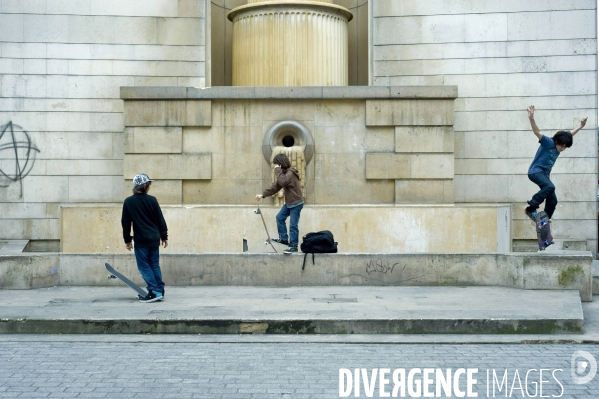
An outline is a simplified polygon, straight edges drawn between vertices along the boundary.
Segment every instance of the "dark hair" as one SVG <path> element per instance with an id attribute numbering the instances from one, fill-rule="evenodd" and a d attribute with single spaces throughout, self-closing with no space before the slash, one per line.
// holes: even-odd
<path id="1" fill-rule="evenodd" d="M 552 138 L 555 144 L 558 145 L 562 145 L 566 147 L 566 148 L 570 148 L 572 146 L 573 142 L 573 138 L 572 134 L 568 131 L 565 131 L 561 130 L 563 131 L 558 131 Z"/>
<path id="2" fill-rule="evenodd" d="M 151 184 L 151 182 L 147 182 L 147 183 L 137 186 L 136 185 L 133 189 L 133 193 L 138 194 L 143 194 L 147 193 L 148 188 Z"/>
<path id="3" fill-rule="evenodd" d="M 285 154 L 277 154 L 273 160 L 273 163 L 281 166 L 282 169 L 285 170 L 289 169 L 291 166 L 291 164 L 288 158 Z"/>

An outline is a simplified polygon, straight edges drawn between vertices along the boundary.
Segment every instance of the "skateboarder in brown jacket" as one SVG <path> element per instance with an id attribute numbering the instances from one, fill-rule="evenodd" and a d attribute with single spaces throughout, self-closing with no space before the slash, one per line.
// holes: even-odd
<path id="1" fill-rule="evenodd" d="M 302 208 L 304 204 L 302 191 L 299 180 L 299 172 L 293 168 L 287 156 L 283 154 L 277 154 L 273 160 L 276 179 L 275 183 L 261 194 L 256 195 L 256 200 L 276 194 L 283 188 L 284 192 L 285 203 L 276 217 L 278 233 L 279 237 L 271 241 L 279 243 L 289 246 L 284 251 L 285 254 L 290 254 L 298 251 L 299 237 L 299 230 L 298 225 Z M 286 218 L 290 216 L 290 222 L 289 237 L 287 233 Z"/>

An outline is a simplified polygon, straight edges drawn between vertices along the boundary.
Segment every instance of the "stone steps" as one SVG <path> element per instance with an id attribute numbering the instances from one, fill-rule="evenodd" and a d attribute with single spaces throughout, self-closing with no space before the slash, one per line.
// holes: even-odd
<path id="1" fill-rule="evenodd" d="M 554 243 L 545 250 L 549 252 L 562 251 L 587 251 L 587 240 L 563 239 L 554 239 Z M 539 252 L 538 243 L 537 239 L 516 239 L 518 240 L 513 240 L 512 251 L 515 252 Z"/>
<path id="2" fill-rule="evenodd" d="M 252 286 L 256 287 L 333 286 L 491 286 L 527 289 L 579 290 L 582 301 L 592 301 L 591 252 L 561 251 L 539 253 L 515 253 L 465 254 L 443 253 L 419 254 L 390 254 L 386 253 L 366 254 L 339 253 L 335 254 L 316 254 L 314 265 L 309 254 L 303 271 L 303 254 L 286 255 L 271 253 L 256 254 L 236 253 L 161 254 L 160 262 L 165 282 L 171 286 Z M 26 289 L 59 286 L 96 286 L 119 287 L 119 282 L 108 280 L 104 264 L 109 263 L 118 271 L 140 286 L 142 282 L 133 254 L 72 254 L 58 253 L 30 254 L 25 253 L 17 255 L 0 255 L 0 289 Z"/>
<path id="3" fill-rule="evenodd" d="M 142 305 L 135 299 L 136 293 L 127 287 L 57 287 L 26 290 L 0 290 L 0 333 L 63 334 L 244 334 L 512 334 L 536 334 L 581 333 L 584 323 L 580 298 L 577 290 L 527 290 L 493 287 L 391 287 L 353 286 L 271 287 L 216 286 L 212 287 L 167 287 L 166 300 Z"/>

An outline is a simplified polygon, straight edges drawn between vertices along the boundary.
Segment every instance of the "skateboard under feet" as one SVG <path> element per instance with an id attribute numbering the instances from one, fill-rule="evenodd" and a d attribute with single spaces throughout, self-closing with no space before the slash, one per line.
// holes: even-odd
<path id="1" fill-rule="evenodd" d="M 537 213 L 536 220 L 536 228 L 539 250 L 542 251 L 554 243 L 551 231 L 549 218 L 546 212 L 542 211 Z"/>

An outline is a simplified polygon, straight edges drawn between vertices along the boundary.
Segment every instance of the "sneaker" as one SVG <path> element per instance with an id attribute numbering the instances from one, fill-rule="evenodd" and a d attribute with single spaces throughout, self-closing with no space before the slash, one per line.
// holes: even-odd
<path id="1" fill-rule="evenodd" d="M 288 254 L 297 253 L 298 251 L 298 250 L 297 246 L 290 246 L 283 251 L 284 254 Z"/>
<path id="2" fill-rule="evenodd" d="M 525 212 L 526 214 L 531 220 L 536 222 L 537 211 L 533 209 L 529 206 L 530 207 L 525 208 Z"/>
<path id="3" fill-rule="evenodd" d="M 275 239 L 271 239 L 271 241 L 277 243 L 285 245 L 289 245 L 289 242 L 287 240 L 283 240 L 280 238 L 273 238 Z"/>
<path id="4" fill-rule="evenodd" d="M 162 299 L 162 294 L 160 293 L 155 293 L 152 291 L 151 291 L 144 297 L 139 299 L 140 302 L 144 303 L 148 303 L 158 301 Z"/>

